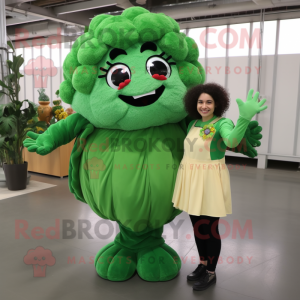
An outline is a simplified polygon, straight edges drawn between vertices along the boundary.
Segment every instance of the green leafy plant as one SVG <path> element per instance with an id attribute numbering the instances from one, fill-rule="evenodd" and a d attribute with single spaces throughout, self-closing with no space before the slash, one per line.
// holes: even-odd
<path id="1" fill-rule="evenodd" d="M 55 106 L 52 108 L 53 115 L 55 115 L 55 111 L 57 110 L 61 110 L 63 107 L 59 105 Z"/>
<path id="2" fill-rule="evenodd" d="M 53 100 L 53 104 L 56 106 L 59 106 L 61 104 L 61 100 Z"/>
<path id="3" fill-rule="evenodd" d="M 7 60 L 8 74 L 7 76 L 3 78 L 5 80 L 0 80 L 0 86 L 3 88 L 0 92 L 0 99 L 6 94 L 10 100 L 8 104 L 0 104 L 0 159 L 8 164 L 20 164 L 24 163 L 22 154 L 24 146 L 23 147 L 23 142 L 26 137 L 28 131 L 36 131 L 38 127 L 46 131 L 47 127 L 46 122 L 38 121 L 37 114 L 37 110 L 38 106 L 29 100 L 19 100 L 20 85 L 19 82 L 21 77 L 24 77 L 20 72 L 20 68 L 24 61 L 22 55 L 16 56 L 13 53 L 13 60 Z"/>
<path id="4" fill-rule="evenodd" d="M 56 96 L 59 97 L 59 91 L 58 89 L 55 93 Z"/>
<path id="5" fill-rule="evenodd" d="M 44 93 L 45 91 L 45 89 L 42 88 L 38 89 L 39 97 L 39 99 L 38 97 L 39 101 L 50 101 L 48 96 Z"/>

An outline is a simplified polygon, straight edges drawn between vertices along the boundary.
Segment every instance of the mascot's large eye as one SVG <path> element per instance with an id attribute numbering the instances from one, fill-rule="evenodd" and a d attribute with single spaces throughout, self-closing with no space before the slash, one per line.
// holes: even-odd
<path id="1" fill-rule="evenodd" d="M 124 82 L 126 79 L 130 79 L 131 78 L 131 74 L 130 70 L 126 65 L 122 64 L 118 64 L 114 65 L 108 70 L 106 79 L 109 86 L 115 89 L 118 89 L 120 83 Z"/>
<path id="2" fill-rule="evenodd" d="M 146 68 L 148 72 L 152 77 L 154 74 L 163 75 L 168 78 L 171 74 L 171 69 L 169 64 L 162 58 L 158 56 L 153 56 L 148 59 L 146 63 Z"/>

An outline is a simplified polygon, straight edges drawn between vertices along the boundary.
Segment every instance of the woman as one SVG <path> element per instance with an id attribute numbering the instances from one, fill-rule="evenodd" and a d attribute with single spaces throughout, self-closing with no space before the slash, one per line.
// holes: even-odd
<path id="1" fill-rule="evenodd" d="M 194 228 L 195 239 L 200 259 L 200 263 L 194 272 L 187 276 L 188 280 L 197 282 L 193 285 L 193 290 L 204 290 L 217 281 L 215 271 L 221 248 L 221 241 L 218 228 L 219 218 L 232 213 L 230 182 L 229 173 L 224 159 L 226 147 L 234 148 L 239 144 L 243 137 L 249 123 L 255 114 L 267 108 L 264 104 L 266 99 L 258 102 L 259 91 L 252 98 L 253 90 L 249 91 L 246 103 L 240 99 L 236 99 L 239 109 L 239 117 L 235 127 L 231 119 L 221 117 L 229 106 L 229 94 L 223 87 L 215 83 L 209 83 L 193 87 L 187 93 L 184 100 L 186 110 L 193 119 L 188 126 L 188 134 L 184 142 L 184 154 L 177 175 L 172 202 L 173 206 L 188 213 Z"/>

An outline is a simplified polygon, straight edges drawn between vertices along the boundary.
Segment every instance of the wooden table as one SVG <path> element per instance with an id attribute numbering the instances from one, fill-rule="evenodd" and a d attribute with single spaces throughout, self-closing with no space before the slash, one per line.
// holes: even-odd
<path id="1" fill-rule="evenodd" d="M 49 175 L 61 177 L 68 176 L 70 155 L 72 151 L 75 139 L 71 141 L 71 142 L 56 149 L 47 155 L 43 156 L 37 154 L 37 153 L 28 151 L 27 148 L 24 148 L 24 160 L 28 162 L 28 171 L 30 171 Z"/>

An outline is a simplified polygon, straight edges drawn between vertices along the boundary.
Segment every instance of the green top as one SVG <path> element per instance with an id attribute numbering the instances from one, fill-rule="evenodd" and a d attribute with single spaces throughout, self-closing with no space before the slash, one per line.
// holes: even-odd
<path id="1" fill-rule="evenodd" d="M 234 124 L 230 119 L 226 118 L 222 118 L 215 123 L 214 124 L 216 131 L 213 137 L 212 141 L 210 145 L 211 159 L 214 160 L 223 158 L 225 156 L 225 152 L 227 147 L 231 148 L 235 148 L 240 143 L 244 136 L 250 121 L 246 119 L 239 115 L 236 126 Z M 201 129 L 204 125 L 208 125 L 218 117 L 214 115 L 209 121 L 203 122 L 201 118 L 196 122 L 195 127 L 200 127 Z M 189 123 L 188 128 L 188 133 L 195 121 L 194 120 Z"/>

